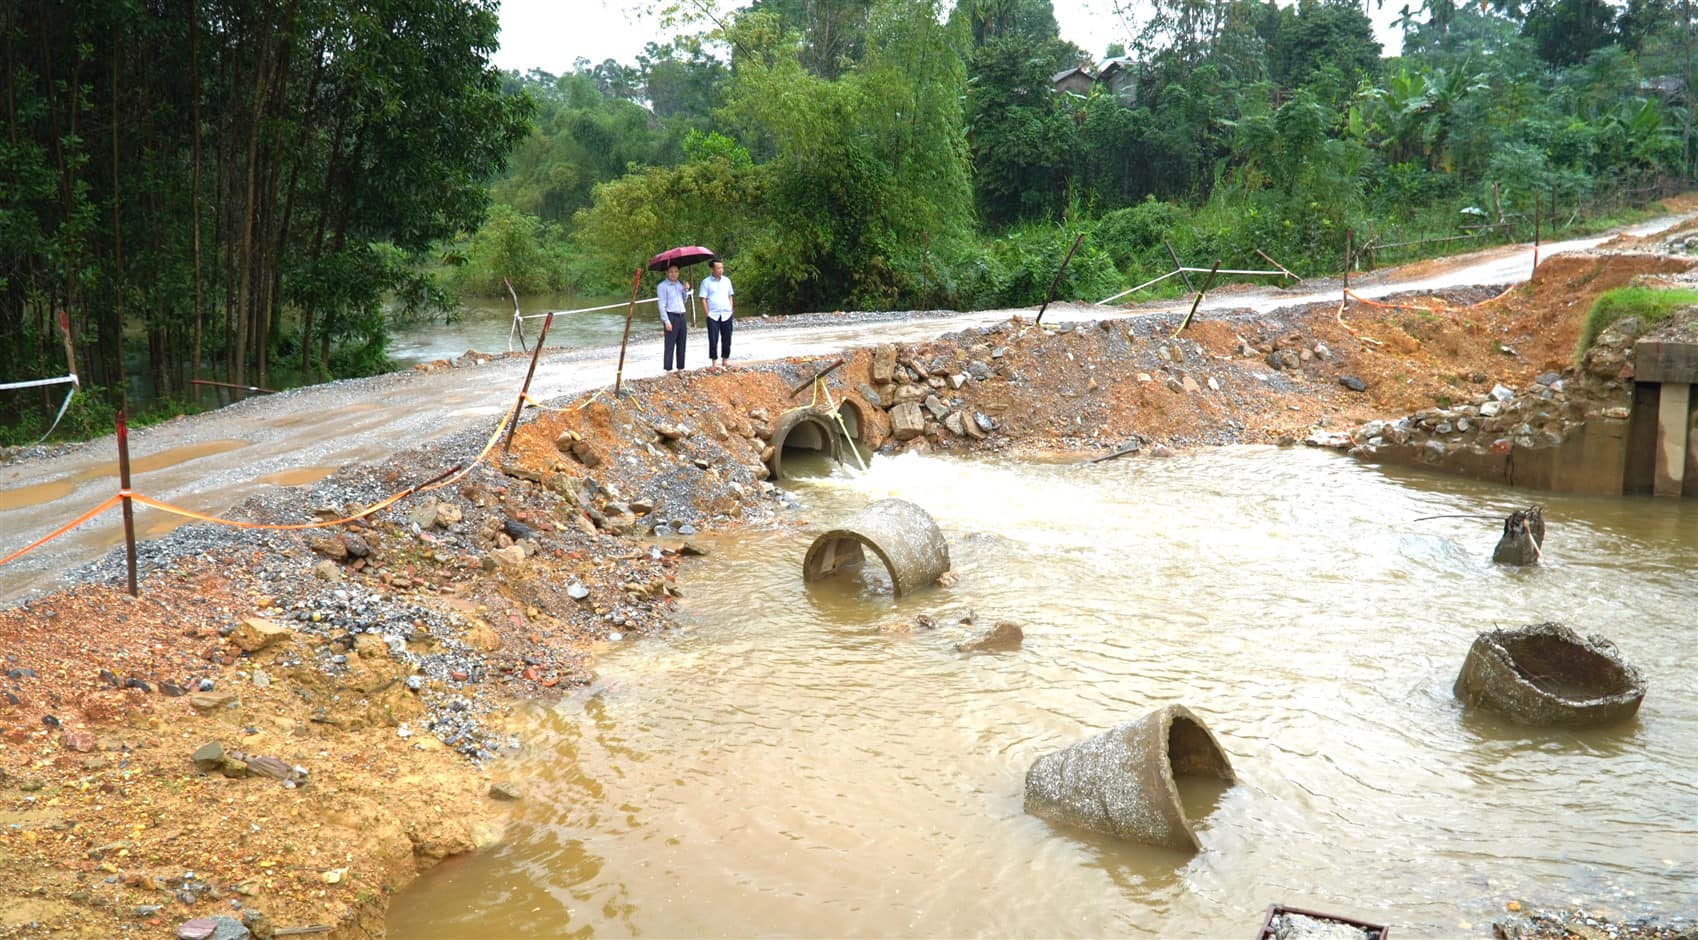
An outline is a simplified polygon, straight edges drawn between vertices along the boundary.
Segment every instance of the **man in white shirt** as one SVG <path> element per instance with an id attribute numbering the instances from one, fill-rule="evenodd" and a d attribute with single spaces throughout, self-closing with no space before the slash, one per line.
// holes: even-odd
<path id="1" fill-rule="evenodd" d="M 711 264 L 711 275 L 701 281 L 698 293 L 707 322 L 710 368 L 717 360 L 720 370 L 726 367 L 730 349 L 733 327 L 733 302 L 734 290 L 731 280 L 724 275 L 724 263 L 715 259 Z"/>

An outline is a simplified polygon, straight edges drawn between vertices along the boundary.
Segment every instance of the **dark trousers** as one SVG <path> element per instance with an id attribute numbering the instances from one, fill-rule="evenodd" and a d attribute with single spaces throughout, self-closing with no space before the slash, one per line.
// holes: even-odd
<path id="1" fill-rule="evenodd" d="M 733 329 L 733 319 L 717 320 L 710 317 L 707 321 L 708 343 L 710 364 L 715 361 L 729 358 Z"/>
<path id="2" fill-rule="evenodd" d="M 663 354 L 664 370 L 671 371 L 674 367 L 674 352 L 676 349 L 676 369 L 683 370 L 685 366 L 686 332 L 687 326 L 686 313 L 669 313 L 667 316 L 672 328 L 664 332 L 664 350 Z"/>

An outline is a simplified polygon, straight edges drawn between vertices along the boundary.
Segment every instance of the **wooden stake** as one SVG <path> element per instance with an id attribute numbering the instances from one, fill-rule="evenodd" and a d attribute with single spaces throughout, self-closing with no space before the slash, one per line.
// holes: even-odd
<path id="1" fill-rule="evenodd" d="M 1162 243 L 1174 265 L 1176 270 L 1179 272 L 1186 286 L 1187 292 L 1194 292 L 1195 288 L 1184 267 L 1170 243 L 1164 238 Z"/>
<path id="2" fill-rule="evenodd" d="M 614 390 L 614 398 L 617 403 L 622 380 L 623 367 L 626 355 L 627 346 L 643 269 L 639 266 L 634 273 L 632 291 L 620 349 L 620 354 Z"/>
<path id="3" fill-rule="evenodd" d="M 77 368 L 71 328 L 68 313 L 64 310 L 58 310 L 57 315 L 58 326 L 62 333 L 68 373 L 73 379 L 73 391 L 80 391 L 80 381 L 77 377 Z"/>
<path id="4" fill-rule="evenodd" d="M 1542 194 L 1535 192 L 1535 230 L 1533 250 L 1533 270 L 1530 274 L 1530 278 L 1535 274 L 1539 261 L 1540 242 L 1542 233 L 1541 226 L 1541 208 L 1543 200 Z"/>
<path id="5" fill-rule="evenodd" d="M 789 393 L 789 397 L 793 398 L 817 381 L 844 364 L 845 359 L 840 358 L 816 372 L 813 376 L 792 388 Z"/>
<path id="6" fill-rule="evenodd" d="M 1255 251 L 1259 256 L 1280 270 L 1285 276 L 1290 278 L 1297 282 L 1301 283 L 1303 279 L 1297 276 L 1283 265 L 1273 259 L 1258 247 Z"/>
<path id="7" fill-rule="evenodd" d="M 1202 289 L 1196 295 L 1190 311 L 1173 334 L 1175 338 L 1187 327 L 1194 317 L 1204 296 L 1212 283 L 1222 262 L 1217 259 L 1206 277 Z"/>
<path id="8" fill-rule="evenodd" d="M 1064 271 L 1086 234 L 1082 231 L 1076 238 L 1060 265 L 1051 283 L 1035 320 L 1036 324 L 1041 325 L 1041 320 L 1048 305 L 1051 301 Z"/>
<path id="9" fill-rule="evenodd" d="M 1346 295 L 1349 289 L 1349 277 L 1351 264 L 1353 231 L 1347 227 L 1344 257 L 1343 284 L 1343 290 Z"/>
<path id="10" fill-rule="evenodd" d="M 503 458 L 507 454 L 523 409 L 538 361 L 555 313 L 550 310 L 545 319 L 538 340 L 532 350 L 533 356 L 511 417 L 502 449 Z"/>
<path id="11" fill-rule="evenodd" d="M 116 428 L 119 463 L 121 504 L 125 536 L 126 548 L 128 592 L 132 596 L 138 596 L 137 575 L 137 559 L 132 500 L 130 495 L 131 485 L 131 470 L 127 438 L 125 413 L 121 409 L 116 416 Z"/>

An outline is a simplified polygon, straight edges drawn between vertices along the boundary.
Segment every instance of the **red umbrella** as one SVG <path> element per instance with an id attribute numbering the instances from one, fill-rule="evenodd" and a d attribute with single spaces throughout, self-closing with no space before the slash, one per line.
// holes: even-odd
<path id="1" fill-rule="evenodd" d="M 647 266 L 650 271 L 663 271 L 671 265 L 686 266 L 710 260 L 714 257 L 714 252 L 704 247 L 696 246 L 674 248 L 657 254 L 650 259 Z"/>

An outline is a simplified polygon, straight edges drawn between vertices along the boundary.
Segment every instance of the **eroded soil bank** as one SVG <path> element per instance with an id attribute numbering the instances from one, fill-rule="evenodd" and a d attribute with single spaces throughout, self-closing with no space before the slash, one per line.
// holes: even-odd
<path id="1" fill-rule="evenodd" d="M 499 839 L 504 797 L 498 757 L 514 745 L 504 720 L 513 704 L 590 684 L 596 648 L 671 629 L 678 566 L 693 550 L 692 533 L 795 523 L 770 475 L 775 433 L 829 395 L 870 448 L 1141 459 L 1204 444 L 1288 441 L 1425 406 L 1459 388 L 1524 383 L 1563 355 L 1557 321 L 1541 317 L 1536 282 L 1530 295 L 1485 287 L 1338 310 L 1335 303 L 1263 314 L 1211 315 L 1173 338 L 1176 316 L 1075 323 L 1051 331 L 1020 318 L 923 343 L 858 349 L 817 384 L 810 380 L 832 360 L 793 360 L 634 382 L 616 404 L 606 392 L 531 411 L 504 461 L 499 452 L 452 483 L 350 524 L 303 532 L 189 526 L 143 546 L 141 598 L 115 588 L 122 560 L 111 556 L 85 573 L 85 584 L 0 612 L 0 724 L 0 936 L 170 936 L 192 918 L 225 918 L 222 937 L 324 925 L 327 937 L 380 935 L 388 897 L 425 866 Z M 488 444 L 490 428 L 248 501 L 236 515 L 258 523 L 337 518 L 472 459 Z"/>

